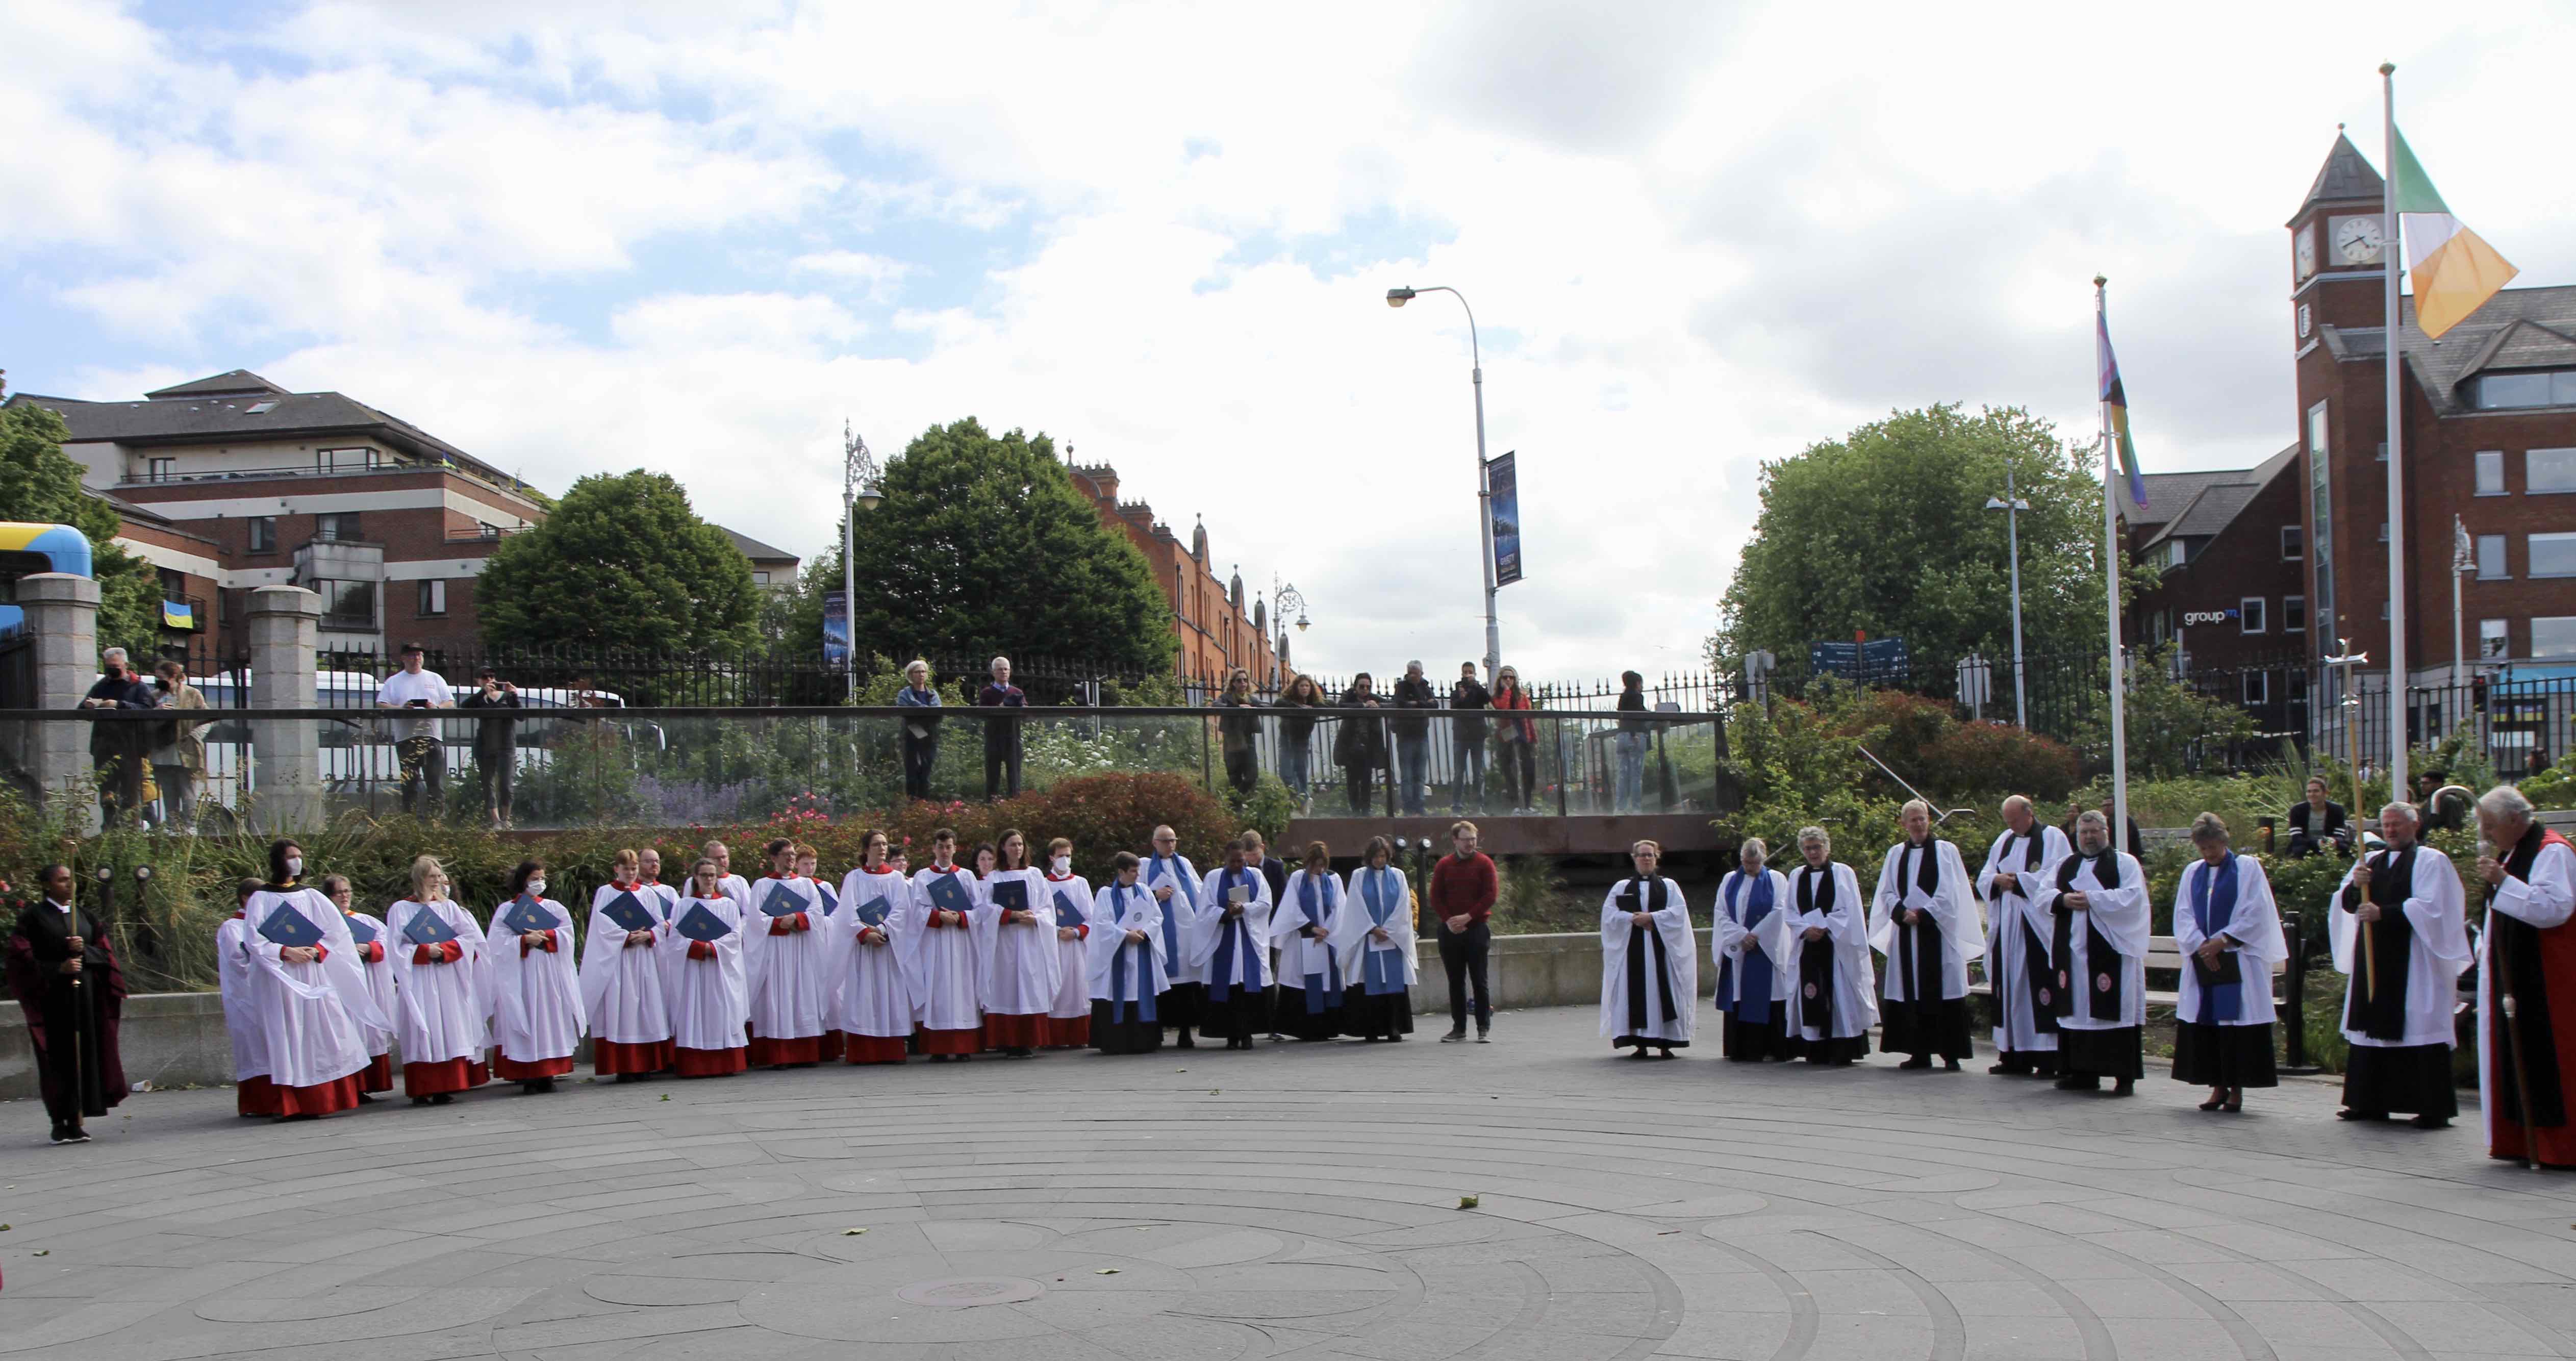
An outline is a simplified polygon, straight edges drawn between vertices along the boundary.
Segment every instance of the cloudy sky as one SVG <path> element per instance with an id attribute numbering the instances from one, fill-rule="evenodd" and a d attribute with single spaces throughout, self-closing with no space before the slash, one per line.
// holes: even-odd
<path id="1" fill-rule="evenodd" d="M 1893 409 L 1941 401 L 2027 406 L 2080 433 L 2092 428 L 2091 275 L 2112 277 L 2112 319 L 2149 468 L 2244 466 L 2293 437 L 2286 221 L 2345 120 L 2377 162 L 2380 60 L 2396 60 L 2408 136 L 2454 208 L 2540 285 L 2576 281 L 2557 137 L 2575 20 L 2544 5 L 2482 4 L 2458 21 L 2423 6 L 2132 8 L 1523 3 L 1254 7 L 505 4 L 254 6 L 0 2 L 9 66 L 0 109 L 0 360 L 12 389 L 104 399 L 235 367 L 373 403 L 545 486 L 641 465 L 680 476 L 709 517 L 804 554 L 831 536 L 845 416 L 881 451 L 956 416 L 1046 431 L 1107 462 L 1181 534 L 1204 515 L 1219 568 L 1300 586 L 1314 621 L 1298 660 L 1325 671 L 1481 653 L 1467 326 L 1445 294 L 1390 312 L 1388 285 L 1456 285 L 1479 309 L 1491 450 L 1519 449 L 1528 580 L 1501 593 L 1504 654 L 1535 677 L 1691 666 L 1752 518 L 1758 465 Z"/>

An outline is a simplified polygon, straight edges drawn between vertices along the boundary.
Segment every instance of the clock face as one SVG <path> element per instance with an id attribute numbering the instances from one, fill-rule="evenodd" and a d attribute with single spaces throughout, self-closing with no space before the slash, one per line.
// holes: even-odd
<path id="1" fill-rule="evenodd" d="M 2311 335 L 2313 322 L 2311 308 L 2307 303 L 2299 306 L 2297 314 L 2298 332 L 2301 339 L 2306 339 Z"/>
<path id="2" fill-rule="evenodd" d="M 2383 238 L 2379 219 L 2375 217 L 2351 217 L 2339 220 L 2334 227 L 2334 244 L 2338 257 L 2346 264 L 2364 264 L 2378 262 L 2381 257 Z"/>
<path id="3" fill-rule="evenodd" d="M 2297 237 L 2295 250 L 2296 260 L 2296 277 L 2303 281 L 2316 271 L 2316 244 L 2314 227 L 2300 231 Z"/>

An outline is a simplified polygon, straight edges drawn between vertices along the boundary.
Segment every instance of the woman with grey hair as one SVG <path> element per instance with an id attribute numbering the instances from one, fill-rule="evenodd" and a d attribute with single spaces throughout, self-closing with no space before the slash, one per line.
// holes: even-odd
<path id="1" fill-rule="evenodd" d="M 2273 896 L 2259 861 L 2232 853 L 2228 828 L 2215 813 L 2202 812 L 2189 832 L 2200 859 L 2187 866 L 2180 877 L 2172 912 L 2173 934 L 2188 964 L 2181 972 L 2173 1078 L 2212 1089 L 2201 1111 L 2241 1112 L 2244 1088 L 2277 1086 L 2272 1029 L 2271 970 L 2288 953 Z"/>
<path id="2" fill-rule="evenodd" d="M 1783 965 L 1792 976 L 1790 1025 L 1798 1048 L 1813 1064 L 1847 1066 L 1867 1055 L 1869 1030 L 1878 1020 L 1875 973 L 1868 940 L 1866 903 L 1851 867 L 1831 860 L 1830 838 L 1821 826 L 1801 828 L 1797 837 L 1803 863 L 1791 873 L 1787 911 L 1794 944 Z"/>
<path id="3" fill-rule="evenodd" d="M 930 777 L 937 758 L 940 716 L 934 713 L 901 715 L 898 737 L 907 799 L 919 800 L 931 799 Z M 905 666 L 903 686 L 896 692 L 895 703 L 898 708 L 936 710 L 943 707 L 941 694 L 931 684 L 930 668 L 925 660 L 916 659 Z"/>
<path id="4" fill-rule="evenodd" d="M 1712 936 L 1712 962 L 1717 971 L 1715 1006 L 1722 1019 L 1722 1054 L 1734 1061 L 1787 1060 L 1795 1056 L 1794 1027 L 1790 1024 L 1789 1005 L 1793 996 L 1792 929 L 1788 880 L 1767 866 L 1767 844 L 1757 837 L 1745 840 L 1739 850 L 1740 869 L 1727 874 L 1719 887 Z"/>

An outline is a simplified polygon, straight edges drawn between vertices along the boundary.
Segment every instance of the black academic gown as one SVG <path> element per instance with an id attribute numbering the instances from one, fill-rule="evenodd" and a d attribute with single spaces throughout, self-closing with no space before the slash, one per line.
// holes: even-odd
<path id="1" fill-rule="evenodd" d="M 37 1053 L 43 1102 L 55 1124 L 77 1124 L 83 1116 L 101 1117 L 122 1100 L 127 1090 L 117 1044 L 125 984 L 102 923 L 85 908 L 67 914 L 40 900 L 20 911 L 7 944 L 7 982 L 24 1010 L 30 1038 Z M 59 971 L 70 955 L 68 940 L 76 929 L 83 939 L 83 971 L 76 979 Z"/>

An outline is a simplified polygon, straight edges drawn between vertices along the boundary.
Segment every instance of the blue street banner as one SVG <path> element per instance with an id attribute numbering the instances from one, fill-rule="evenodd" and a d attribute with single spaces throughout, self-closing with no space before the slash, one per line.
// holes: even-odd
<path id="1" fill-rule="evenodd" d="M 1810 669 L 1813 674 L 1834 674 L 1859 683 L 1901 683 L 1910 677 L 1910 660 L 1905 642 L 1901 637 L 1850 642 L 1819 642 L 1810 645 Z"/>
<path id="2" fill-rule="evenodd" d="M 1488 461 L 1485 466 L 1489 494 L 1487 502 L 1494 559 L 1494 581 L 1498 587 L 1519 581 L 1523 578 L 1516 481 L 1516 451 L 1508 451 L 1503 455 Z"/>
<path id="3" fill-rule="evenodd" d="M 850 651 L 850 630 L 846 597 L 842 591 L 827 592 L 824 609 L 823 630 L 823 648 L 827 666 L 844 667 L 848 666 Z"/>

